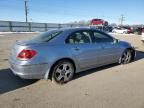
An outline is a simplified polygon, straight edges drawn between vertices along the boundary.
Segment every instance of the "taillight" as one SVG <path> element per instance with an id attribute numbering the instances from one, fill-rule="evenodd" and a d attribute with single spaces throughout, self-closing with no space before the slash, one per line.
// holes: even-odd
<path id="1" fill-rule="evenodd" d="M 38 53 L 34 50 L 29 49 L 25 49 L 23 50 L 18 54 L 17 58 L 24 60 L 27 60 L 32 58 Z"/>

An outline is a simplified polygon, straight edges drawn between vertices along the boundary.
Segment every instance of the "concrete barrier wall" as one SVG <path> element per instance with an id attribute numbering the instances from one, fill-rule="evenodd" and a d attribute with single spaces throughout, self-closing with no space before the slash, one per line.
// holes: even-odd
<path id="1" fill-rule="evenodd" d="M 11 22 L 11 26 L 14 27 L 28 27 L 29 25 L 29 23 L 21 22 Z"/>
<path id="2" fill-rule="evenodd" d="M 0 31 L 1 31 L 5 32 L 10 31 L 9 27 L 0 27 Z"/>
<path id="3" fill-rule="evenodd" d="M 31 25 L 31 27 L 41 27 L 45 28 L 45 23 L 30 23 Z"/>
<path id="4" fill-rule="evenodd" d="M 28 32 L 29 30 L 29 28 L 27 27 L 12 27 L 12 31 L 15 32 Z"/>
<path id="5" fill-rule="evenodd" d="M 0 21 L 0 26 L 9 26 L 9 22 L 4 21 Z"/>
<path id="6" fill-rule="evenodd" d="M 23 22 L 9 21 L 0 21 L 0 32 L 33 32 L 38 31 L 42 32 L 52 29 L 60 28 L 75 27 L 85 26 L 87 25 L 82 25 L 74 24 L 76 25 L 72 24 L 64 24 L 48 23 L 37 23 L 31 22 L 27 23 Z"/>
<path id="7" fill-rule="evenodd" d="M 56 28 L 60 27 L 60 24 L 48 23 L 46 24 L 48 28 Z"/>
<path id="8" fill-rule="evenodd" d="M 46 31 L 45 28 L 31 28 L 32 33 L 33 32 L 37 31 L 42 32 Z"/>

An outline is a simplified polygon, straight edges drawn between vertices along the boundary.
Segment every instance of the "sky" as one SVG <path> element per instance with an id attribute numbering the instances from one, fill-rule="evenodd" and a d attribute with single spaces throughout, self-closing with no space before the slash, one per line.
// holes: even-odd
<path id="1" fill-rule="evenodd" d="M 67 23 L 75 21 L 86 20 L 90 20 L 94 18 L 100 18 L 106 20 L 110 23 L 115 23 L 119 24 L 120 22 L 119 21 L 122 14 L 125 18 L 124 19 L 124 24 L 144 24 L 144 0 L 28 0 L 28 9 L 29 7 L 28 21 L 36 22 L 49 23 Z M 25 0 L 0 0 L 0 20 L 9 21 L 25 21 L 24 1 Z"/>

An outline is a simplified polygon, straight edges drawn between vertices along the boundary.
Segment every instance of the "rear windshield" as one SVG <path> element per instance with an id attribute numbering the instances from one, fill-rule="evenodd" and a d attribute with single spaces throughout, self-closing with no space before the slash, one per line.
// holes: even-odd
<path id="1" fill-rule="evenodd" d="M 46 32 L 39 35 L 31 39 L 33 41 L 47 42 L 48 42 L 53 39 L 57 36 L 63 32 L 59 30 L 52 30 L 47 32 Z"/>

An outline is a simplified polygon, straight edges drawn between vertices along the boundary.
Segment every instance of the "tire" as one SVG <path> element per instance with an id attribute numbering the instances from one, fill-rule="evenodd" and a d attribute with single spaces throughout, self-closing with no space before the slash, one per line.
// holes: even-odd
<path id="1" fill-rule="evenodd" d="M 123 53 L 121 57 L 119 59 L 119 64 L 127 64 L 131 62 L 132 58 L 132 54 L 131 50 L 127 49 L 123 52 Z"/>
<path id="2" fill-rule="evenodd" d="M 74 75 L 74 71 L 75 71 L 73 63 L 69 62 L 71 61 L 66 60 L 62 60 L 60 61 L 54 65 L 53 69 L 52 70 L 52 82 L 56 83 L 57 84 L 61 84 L 61 85 L 70 81 L 70 79 L 71 81 Z"/>

